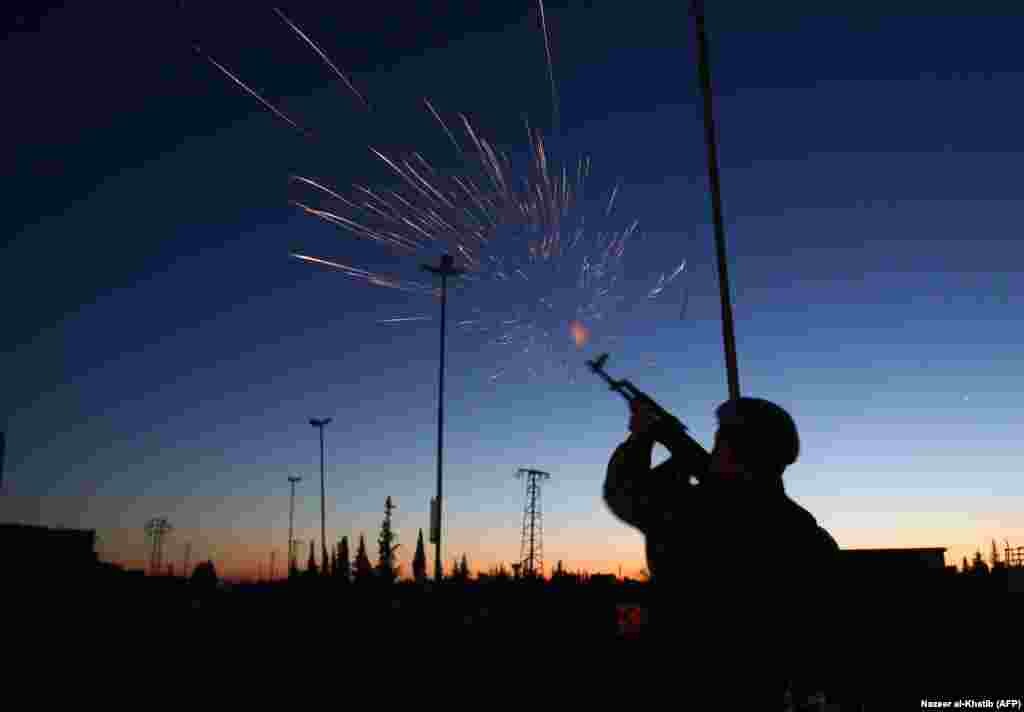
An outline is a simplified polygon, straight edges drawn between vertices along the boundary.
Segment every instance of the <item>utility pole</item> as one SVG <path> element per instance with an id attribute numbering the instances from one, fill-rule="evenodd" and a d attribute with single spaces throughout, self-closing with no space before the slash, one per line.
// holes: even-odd
<path id="1" fill-rule="evenodd" d="M 454 267 L 454 258 L 448 253 L 441 257 L 439 267 L 423 264 L 421 269 L 441 276 L 441 319 L 439 381 L 437 459 L 437 490 L 435 510 L 436 524 L 435 561 L 435 582 L 439 584 L 443 581 L 442 560 L 442 525 L 443 489 L 442 484 L 443 462 L 443 432 L 445 357 L 446 311 L 447 280 L 464 274 L 466 270 Z"/>
<path id="2" fill-rule="evenodd" d="M 288 577 L 292 577 L 296 569 L 295 554 L 295 542 L 293 536 L 294 508 L 295 490 L 295 485 L 303 478 L 296 476 L 289 476 L 288 479 L 291 487 L 290 506 L 289 532 L 288 553 Z"/>
<path id="3" fill-rule="evenodd" d="M 703 0 L 692 0 L 691 9 L 695 22 L 698 56 L 698 71 L 703 97 L 705 138 L 707 155 L 719 283 L 724 348 L 730 401 L 740 397 L 736 348 L 727 264 L 724 222 L 718 161 L 708 43 L 705 27 Z"/>
<path id="4" fill-rule="evenodd" d="M 330 423 L 332 419 L 331 417 L 319 419 L 313 417 L 308 421 L 311 425 L 319 430 L 320 438 L 320 460 L 321 482 L 321 491 L 322 555 L 321 562 L 327 562 L 327 556 L 325 526 L 325 485 L 324 462 L 324 427 Z"/>

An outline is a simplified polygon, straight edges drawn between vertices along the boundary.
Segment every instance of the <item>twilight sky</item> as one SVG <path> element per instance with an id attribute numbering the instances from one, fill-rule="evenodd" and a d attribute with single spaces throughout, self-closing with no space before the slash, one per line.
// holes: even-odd
<path id="1" fill-rule="evenodd" d="M 453 3 L 414 3 L 407 17 L 283 7 L 321 45 L 375 106 L 371 115 L 268 8 L 235 15 L 172 5 L 103 16 L 82 6 L 42 11 L 35 2 L 4 11 L 3 63 L 17 68 L 9 91 L 0 287 L 4 308 L 0 416 L 8 441 L 0 520 L 97 529 L 103 558 L 143 566 L 145 520 L 166 515 L 175 527 L 167 553 L 179 562 L 186 542 L 230 575 L 253 575 L 276 548 L 280 573 L 287 541 L 288 474 L 301 474 L 296 507 L 297 539 L 319 538 L 318 440 L 307 418 L 333 416 L 327 435 L 328 538 L 365 534 L 373 557 L 385 498 L 392 495 L 405 571 L 435 488 L 438 307 L 429 297 L 374 286 L 288 256 L 291 248 L 363 268 L 423 281 L 417 265 L 437 254 L 399 257 L 292 208 L 288 176 L 299 172 L 349 192 L 353 183 L 383 190 L 391 178 L 365 147 L 423 154 L 440 169 L 455 169 L 451 146 L 420 102 L 425 95 L 450 119 L 460 111 L 516 161 L 524 156 L 523 112 L 545 134 L 553 162 L 589 154 L 598 229 L 619 230 L 638 219 L 638 238 L 624 253 L 632 286 L 620 320 L 590 324 L 596 342 L 578 350 L 570 343 L 567 308 L 549 342 L 579 366 L 608 338 L 611 374 L 631 379 L 683 419 L 706 446 L 713 440 L 713 408 L 727 396 L 691 24 L 683 4 L 547 3 L 561 125 L 554 127 L 536 4 L 509 2 L 494 10 Z M 741 389 L 789 408 L 802 432 L 803 456 L 786 474 L 787 489 L 845 547 L 946 546 L 948 564 L 980 548 L 1024 541 L 1020 446 L 1021 262 L 1024 56 L 1017 49 L 1024 18 L 996 2 L 971 3 L 973 15 L 925 14 L 924 3 L 785 3 L 768 15 L 760 3 L 729 0 L 708 8 Z M 545 562 L 632 574 L 643 565 L 643 536 L 615 520 L 599 498 L 608 456 L 625 435 L 626 404 L 581 369 L 575 379 L 549 368 L 539 350 L 489 344 L 451 329 L 446 389 L 445 560 L 466 553 L 475 570 L 518 559 L 524 499 L 516 468 L 533 466 L 553 474 L 543 489 Z M 305 139 L 189 50 L 194 41 L 318 134 Z M 451 321 L 508 313 L 510 293 L 478 283 L 451 297 Z M 686 268 L 658 303 L 635 296 L 686 259 Z M 413 315 L 436 319 L 383 325 L 378 320 Z M 612 215 L 600 209 L 621 180 Z"/>

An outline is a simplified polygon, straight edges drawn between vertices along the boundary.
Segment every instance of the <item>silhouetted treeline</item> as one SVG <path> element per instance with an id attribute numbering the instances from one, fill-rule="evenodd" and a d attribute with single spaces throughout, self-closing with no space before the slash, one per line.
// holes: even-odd
<path id="1" fill-rule="evenodd" d="M 288 577 L 271 582 L 225 583 L 215 561 L 200 562 L 187 576 L 152 576 L 97 561 L 87 541 L 71 537 L 67 563 L 57 549 L 43 557 L 22 556 L 2 585 L 12 611 L 36 621 L 97 622 L 110 631 L 147 626 L 205 640 L 210 634 L 222 641 L 264 629 L 297 643 L 316 637 L 351 644 L 374 641 L 414 645 L 431 640 L 490 648 L 515 641 L 564 645 L 573 650 L 609 643 L 629 661 L 647 651 L 643 612 L 650 602 L 651 583 L 571 570 L 558 560 L 545 576 L 522 577 L 523 568 L 500 564 L 475 574 L 468 556 L 461 554 L 448 560 L 441 583 L 433 581 L 420 530 L 407 576 L 397 560 L 397 543 L 387 507 L 374 563 L 370 558 L 365 535 L 360 535 L 353 559 L 347 536 L 336 543 L 325 562 L 317 562 L 315 541 L 303 568 Z M 904 567 L 899 557 L 850 557 L 835 588 L 825 593 L 819 623 L 808 644 L 836 670 L 835 693 L 877 702 L 871 709 L 891 709 L 894 686 L 934 698 L 964 696 L 963 676 L 947 679 L 934 673 L 955 654 L 986 647 L 1006 632 L 949 624 L 954 616 L 982 604 L 998 619 L 1012 620 L 1013 597 L 998 595 L 1020 585 L 1024 567 L 1010 566 L 994 547 L 987 561 L 980 551 L 957 566 L 944 566 L 941 556 L 924 568 Z M 693 630 L 680 647 L 698 645 L 730 611 L 724 608 L 693 611 Z M 742 595 L 753 597 L 771 589 L 775 582 L 750 578 Z M 692 585 L 704 585 L 700 570 L 693 571 Z M 992 695 L 991 684 L 979 695 Z"/>

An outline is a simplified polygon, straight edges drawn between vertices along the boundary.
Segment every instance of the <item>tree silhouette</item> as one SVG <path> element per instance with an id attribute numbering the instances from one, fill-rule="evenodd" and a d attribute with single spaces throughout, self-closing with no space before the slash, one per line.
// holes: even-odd
<path id="1" fill-rule="evenodd" d="M 961 573 L 965 574 L 969 573 L 970 569 L 966 555 L 962 559 L 962 566 Z"/>
<path id="2" fill-rule="evenodd" d="M 199 591 L 207 592 L 215 590 L 218 582 L 218 577 L 213 562 L 209 560 L 205 562 L 200 562 L 195 568 L 191 577 L 191 584 L 195 586 Z"/>
<path id="3" fill-rule="evenodd" d="M 504 582 L 509 580 L 511 576 L 505 564 L 501 563 L 500 565 L 492 565 L 488 571 L 488 575 L 491 580 L 495 582 Z"/>
<path id="4" fill-rule="evenodd" d="M 376 572 L 381 581 L 388 583 L 393 583 L 397 575 L 394 557 L 399 545 L 393 543 L 396 538 L 391 526 L 391 512 L 395 508 L 389 495 L 385 505 L 385 517 L 378 540 L 378 547 L 379 551 Z"/>
<path id="5" fill-rule="evenodd" d="M 988 567 L 983 558 L 980 550 L 976 550 L 974 558 L 972 562 L 972 567 L 971 572 L 973 574 L 982 576 L 988 574 Z"/>
<path id="6" fill-rule="evenodd" d="M 565 583 L 569 578 L 567 573 L 565 572 L 562 560 L 558 560 L 556 565 L 552 573 L 551 580 L 554 583 Z"/>
<path id="7" fill-rule="evenodd" d="M 307 576 L 314 576 L 318 575 L 318 570 L 314 555 L 314 541 L 310 539 L 310 551 L 307 563 L 307 568 L 306 572 Z"/>
<path id="8" fill-rule="evenodd" d="M 355 583 L 365 583 L 371 580 L 373 575 L 373 570 L 366 551 L 365 540 L 365 535 L 360 535 L 360 539 L 355 560 L 354 579 Z"/>
<path id="9" fill-rule="evenodd" d="M 335 577 L 343 584 L 350 583 L 352 570 L 348 545 L 347 536 L 342 538 L 338 546 L 338 569 Z"/>
<path id="10" fill-rule="evenodd" d="M 463 553 L 461 560 L 452 558 L 451 569 L 447 579 L 456 583 L 465 583 L 469 581 L 470 577 L 470 572 L 467 557 Z"/>
<path id="11" fill-rule="evenodd" d="M 427 565 L 422 530 L 420 528 L 417 545 L 412 565 L 413 569 L 413 576 L 416 582 L 423 584 L 426 580 L 426 573 Z"/>

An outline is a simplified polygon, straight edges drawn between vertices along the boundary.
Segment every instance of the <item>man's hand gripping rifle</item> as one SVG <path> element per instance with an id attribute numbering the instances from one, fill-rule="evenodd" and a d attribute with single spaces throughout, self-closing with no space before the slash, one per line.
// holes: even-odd
<path id="1" fill-rule="evenodd" d="M 639 409 L 644 410 L 656 419 L 655 430 L 662 434 L 666 428 L 678 428 L 682 433 L 688 429 L 674 416 L 669 413 L 650 397 L 626 379 L 618 380 L 611 378 L 604 369 L 604 366 L 610 356 L 606 353 L 586 362 L 591 371 L 598 375 L 608 384 L 610 389 L 622 395 L 630 405 L 631 410 L 635 413 Z"/>

